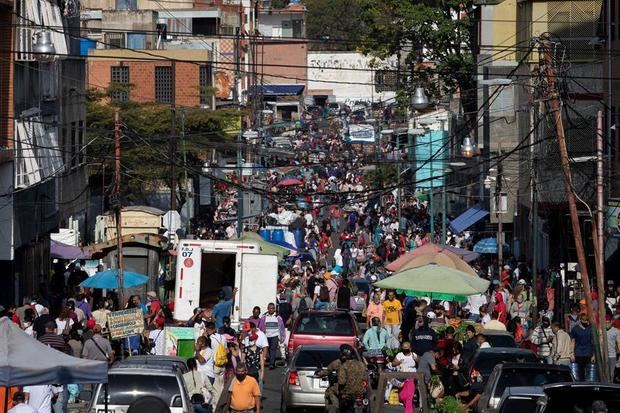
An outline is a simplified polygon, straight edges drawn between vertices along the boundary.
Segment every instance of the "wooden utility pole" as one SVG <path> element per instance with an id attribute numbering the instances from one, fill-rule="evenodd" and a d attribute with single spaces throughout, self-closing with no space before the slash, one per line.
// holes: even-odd
<path id="1" fill-rule="evenodd" d="M 606 366 L 609 355 L 608 354 L 606 327 L 606 321 L 605 289 L 604 280 L 605 276 L 604 263 L 604 215 L 603 210 L 604 192 L 603 177 L 604 173 L 603 154 L 603 112 L 599 110 L 597 116 L 597 134 L 596 139 L 597 147 L 597 180 L 596 178 L 597 191 L 596 225 L 592 225 L 593 233 L 593 243 L 595 250 L 598 298 L 599 303 L 598 307 L 599 321 L 599 334 L 601 342 L 601 349 L 603 364 Z M 606 374 L 601 377 L 601 381 L 606 382 L 613 380 L 613 376 L 609 378 Z"/>
<path id="2" fill-rule="evenodd" d="M 170 168 L 171 172 L 170 205 L 170 211 L 177 211 L 177 201 L 176 190 L 177 186 L 176 163 L 177 146 L 176 135 L 176 110 L 174 106 L 171 109 L 171 126 L 170 149 Z"/>
<path id="3" fill-rule="evenodd" d="M 121 138 L 120 121 L 120 111 L 116 107 L 115 112 L 114 141 L 115 141 L 115 176 L 114 199 L 116 225 L 117 251 L 118 291 L 119 308 L 123 308 L 125 303 L 124 298 L 123 263 L 122 223 L 121 221 L 122 215 L 121 209 L 122 209 L 120 192 L 121 194 L 121 151 L 120 142 Z"/>
<path id="4" fill-rule="evenodd" d="M 556 132 L 563 175 L 564 184 L 569 208 L 572 229 L 573 231 L 578 264 L 581 275 L 586 304 L 587 313 L 592 330 L 595 346 L 595 354 L 600 348 L 600 343 L 597 337 L 596 326 L 596 318 L 593 309 L 590 281 L 581 232 L 577 211 L 575 195 L 573 190 L 572 179 L 569 162 L 569 158 L 565 139 L 560 100 L 556 87 L 556 77 L 553 65 L 553 54 L 551 41 L 546 37 L 542 38 L 543 47 L 542 51 L 545 71 L 548 83 L 546 96 L 550 104 L 552 117 Z M 600 359 L 598 365 L 600 378 L 605 377 L 605 373 L 606 369 Z"/>

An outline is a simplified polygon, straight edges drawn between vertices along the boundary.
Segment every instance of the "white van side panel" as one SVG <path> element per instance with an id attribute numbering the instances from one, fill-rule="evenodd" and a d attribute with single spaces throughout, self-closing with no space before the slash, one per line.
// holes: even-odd
<path id="1" fill-rule="evenodd" d="M 252 310 L 255 306 L 259 306 L 262 312 L 266 312 L 266 305 L 271 302 L 275 303 L 277 292 L 278 260 L 275 255 L 242 254 L 240 273 L 237 274 L 237 278 L 240 282 L 238 286 L 239 290 L 235 301 L 239 309 L 238 313 L 239 319 L 245 319 L 252 315 Z"/>
<path id="2" fill-rule="evenodd" d="M 180 243 L 177 252 L 176 278 L 175 287 L 174 312 L 174 320 L 187 321 L 193 316 L 193 310 L 200 305 L 200 288 L 201 276 L 202 254 L 202 246 L 200 242 L 190 242 L 186 243 Z"/>

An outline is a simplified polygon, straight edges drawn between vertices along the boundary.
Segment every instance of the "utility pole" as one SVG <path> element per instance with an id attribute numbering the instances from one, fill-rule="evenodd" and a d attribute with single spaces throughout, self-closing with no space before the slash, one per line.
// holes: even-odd
<path id="1" fill-rule="evenodd" d="M 495 203 L 496 215 L 498 222 L 497 244 L 498 252 L 498 265 L 500 272 L 503 267 L 503 207 L 502 196 L 503 164 L 501 159 L 502 153 L 500 143 L 499 150 L 499 159 L 497 167 L 497 176 L 495 192 Z"/>
<path id="2" fill-rule="evenodd" d="M 481 160 L 479 163 L 480 176 L 479 177 L 479 192 L 480 204 L 481 206 L 485 205 L 489 207 L 490 202 L 486 202 L 484 180 L 485 182 L 485 174 L 488 169 L 489 154 L 490 148 L 490 124 L 489 101 L 489 86 L 485 82 L 483 85 L 482 97 L 483 101 L 483 129 L 482 133 L 483 137 L 483 144 L 480 153 Z M 483 66 L 483 80 L 488 80 L 489 74 L 489 70 L 487 66 Z M 476 130 L 479 128 L 476 120 Z"/>
<path id="3" fill-rule="evenodd" d="M 176 165 L 177 144 L 176 139 L 176 109 L 173 104 L 171 111 L 171 127 L 170 150 L 170 172 L 171 176 L 170 201 L 170 211 L 177 211 L 177 203 L 176 190 L 177 186 Z"/>
<path id="4" fill-rule="evenodd" d="M 242 178 L 242 151 L 241 147 L 242 143 L 243 125 L 243 120 L 240 115 L 240 129 L 237 138 L 237 173 L 238 177 L 237 198 L 237 237 L 240 238 L 243 231 L 243 201 Z M 236 29 L 234 48 L 235 70 L 235 83 L 233 91 L 233 95 L 234 101 L 237 105 L 238 109 L 240 109 L 239 88 L 240 66 L 239 44 L 240 40 L 240 28 Z"/>
<path id="5" fill-rule="evenodd" d="M 447 207 L 446 202 L 446 181 L 447 177 L 445 175 L 444 178 L 444 182 L 442 188 L 442 192 L 441 197 L 442 201 L 442 233 L 441 244 L 444 245 L 446 244 L 446 236 L 447 238 L 446 229 L 447 220 L 446 217 L 446 212 Z"/>
<path id="6" fill-rule="evenodd" d="M 564 183 L 570 214 L 571 224 L 574 236 L 577 258 L 582 281 L 586 304 L 586 308 L 594 340 L 596 353 L 598 360 L 599 377 L 606 377 L 606 367 L 600 359 L 600 344 L 596 328 L 596 319 L 593 309 L 590 281 L 577 210 L 575 195 L 573 191 L 572 180 L 562 118 L 562 109 L 559 96 L 556 87 L 556 76 L 553 64 L 553 54 L 551 42 L 547 36 L 542 37 L 543 48 L 542 52 L 544 68 L 547 78 L 547 91 L 546 96 L 549 102 L 557 136 Z M 603 298 L 604 291 L 601 291 L 601 298 Z"/>
<path id="7" fill-rule="evenodd" d="M 430 190 L 429 204 L 430 208 L 430 225 L 431 239 L 431 243 L 435 243 L 435 227 L 434 212 L 433 191 L 434 178 L 433 175 L 432 170 L 431 168 Z"/>
<path id="8" fill-rule="evenodd" d="M 597 135 L 596 139 L 597 147 L 597 177 L 596 181 L 597 191 L 596 226 L 592 226 L 594 232 L 596 237 L 593 236 L 593 244 L 595 247 L 597 282 L 597 286 L 599 301 L 598 310 L 599 314 L 599 333 L 601 340 L 602 359 L 605 363 L 608 359 L 608 346 L 605 325 L 606 307 L 604 304 L 605 292 L 604 277 L 605 279 L 604 258 L 604 215 L 603 211 L 604 205 L 604 179 L 603 140 L 604 136 L 603 129 L 603 112 L 599 110 L 597 116 Z M 613 381 L 613 376 L 608 378 L 606 374 L 601 376 L 603 382 Z"/>
<path id="9" fill-rule="evenodd" d="M 183 171 L 184 179 L 185 197 L 185 201 L 187 206 L 186 210 L 188 215 L 188 221 L 187 225 L 186 234 L 189 234 L 191 231 L 191 225 L 190 221 L 193 216 L 193 206 L 194 208 L 192 192 L 189 188 L 189 181 L 187 169 L 187 158 L 185 136 L 185 111 L 181 109 L 181 134 L 183 157 Z"/>
<path id="10" fill-rule="evenodd" d="M 120 110 L 116 107 L 114 116 L 115 122 L 114 130 L 115 152 L 115 179 L 114 196 L 116 228 L 117 248 L 117 270 L 118 274 L 117 278 L 118 284 L 118 297 L 119 305 L 122 309 L 125 303 L 124 298 L 123 262 L 122 224 L 121 220 L 122 216 L 121 209 L 122 209 L 120 193 L 121 191 L 121 152 L 120 141 L 121 137 L 120 122 Z"/>

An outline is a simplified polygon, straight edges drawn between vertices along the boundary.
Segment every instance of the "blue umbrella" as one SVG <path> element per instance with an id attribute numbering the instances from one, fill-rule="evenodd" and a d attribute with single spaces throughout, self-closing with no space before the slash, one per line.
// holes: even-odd
<path id="1" fill-rule="evenodd" d="M 497 254 L 498 250 L 497 239 L 492 237 L 488 238 L 484 238 L 475 244 L 473 250 L 478 253 L 485 254 Z M 507 243 L 503 243 L 503 251 L 509 251 L 509 246 Z"/>
<path id="2" fill-rule="evenodd" d="M 89 288 L 108 289 L 118 289 L 118 269 L 111 269 L 99 272 L 80 283 L 80 286 Z M 128 288 L 146 284 L 149 277 L 145 275 L 129 271 L 123 271 L 123 288 Z"/>

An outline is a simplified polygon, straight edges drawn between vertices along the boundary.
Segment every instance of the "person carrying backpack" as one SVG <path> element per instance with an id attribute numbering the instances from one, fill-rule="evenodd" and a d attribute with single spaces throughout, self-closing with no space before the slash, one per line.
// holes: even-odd
<path id="1" fill-rule="evenodd" d="M 223 335 L 216 333 L 215 322 L 210 321 L 205 324 L 205 334 L 210 342 L 210 347 L 213 357 L 213 372 L 214 376 L 213 387 L 214 406 L 216 406 L 224 387 L 224 374 L 226 369 L 226 365 L 228 361 L 228 350 L 226 338 Z"/>
<path id="2" fill-rule="evenodd" d="M 307 311 L 313 308 L 313 302 L 312 298 L 307 295 L 305 288 L 302 287 L 300 295 L 295 298 L 292 305 L 293 309 L 293 323 L 300 313 Z"/>
<path id="3" fill-rule="evenodd" d="M 325 283 L 324 279 L 319 279 L 315 289 L 314 299 L 313 304 L 314 309 L 321 310 L 328 310 L 330 301 L 329 290 Z"/>

